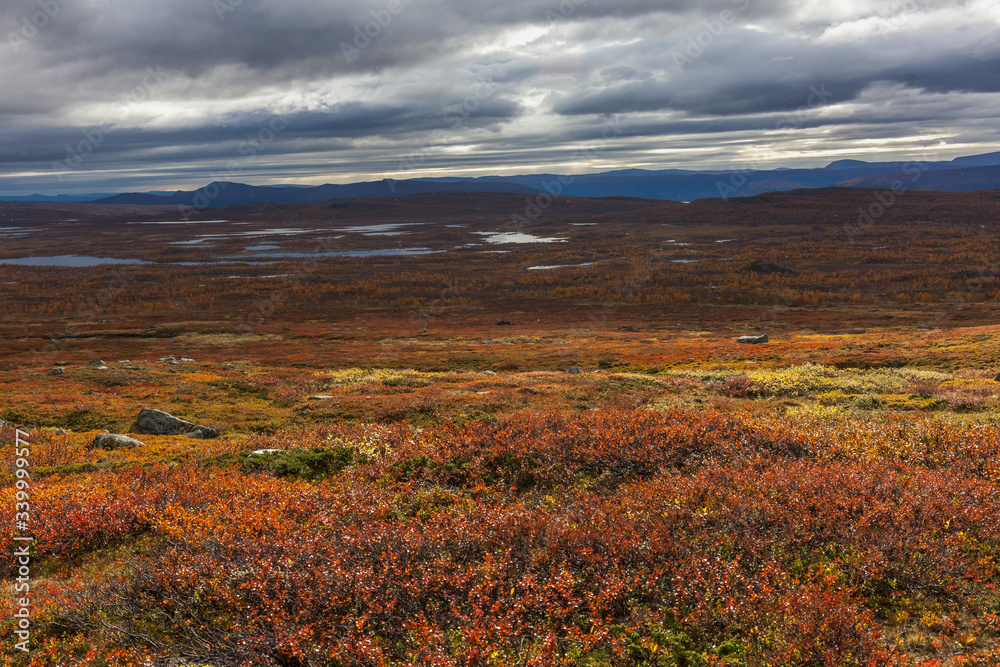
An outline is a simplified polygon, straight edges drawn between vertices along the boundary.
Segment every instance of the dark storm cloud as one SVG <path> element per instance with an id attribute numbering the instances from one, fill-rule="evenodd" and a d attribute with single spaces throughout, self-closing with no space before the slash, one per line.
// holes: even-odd
<path id="1" fill-rule="evenodd" d="M 628 167 L 720 166 L 753 155 L 777 163 L 826 162 L 848 154 L 866 159 L 953 148 L 951 155 L 998 150 L 996 108 L 1000 108 L 1000 8 L 988 1 L 902 0 L 895 4 L 772 0 L 306 0 L 6 0 L 0 14 L 0 192 L 116 189 L 137 182 L 158 189 L 196 185 L 242 153 L 276 116 L 281 127 L 242 167 L 259 182 L 314 182 L 459 173 L 589 170 Z M 599 148 L 581 165 L 580 149 Z M 59 173 L 52 163 L 74 163 Z"/>

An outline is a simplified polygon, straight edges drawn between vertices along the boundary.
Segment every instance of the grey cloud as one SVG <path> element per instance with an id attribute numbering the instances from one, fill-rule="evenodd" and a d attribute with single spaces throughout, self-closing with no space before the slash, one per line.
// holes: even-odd
<path id="1" fill-rule="evenodd" d="M 982 13 L 982 3 L 920 0 L 915 11 L 863 0 L 851 10 L 775 0 L 402 0 L 394 15 L 389 0 L 237 0 L 220 16 L 210 0 L 40 0 L 61 8 L 15 47 L 7 38 L 40 10 L 39 0 L 6 0 L 0 18 L 0 193 L 26 188 L 55 191 L 72 182 L 83 187 L 98 171 L 111 181 L 132 184 L 154 178 L 166 190 L 219 169 L 276 112 L 289 124 L 243 172 L 264 182 L 285 182 L 291 177 L 335 180 L 397 173 L 406 155 L 421 154 L 418 170 L 499 168 L 554 171 L 583 147 L 598 142 L 602 149 L 595 165 L 693 166 L 691 160 L 741 160 L 750 146 L 768 141 L 773 153 L 795 155 L 801 142 L 840 153 L 866 139 L 941 135 L 958 144 L 997 142 L 996 108 L 1000 107 L 1000 43 L 996 18 Z M 96 125 L 108 129 L 103 139 L 77 170 L 55 183 L 44 172 Z M 822 111 L 801 112 L 818 86 L 832 94 Z M 881 20 L 892 29 L 857 35 L 839 27 Z M 603 123 L 613 117 L 622 131 L 613 141 L 601 141 Z M 693 39 L 701 51 L 679 64 Z M 926 149 L 915 144 L 900 146 L 899 153 Z M 936 11 L 934 22 L 914 20 Z M 146 162 L 150 175 L 133 175 Z M 87 190 L 115 189 L 110 182 Z M 358 51 L 346 58 L 344 43 Z M 143 84 L 156 71 L 155 86 Z M 938 19 L 956 30 L 938 29 Z"/>

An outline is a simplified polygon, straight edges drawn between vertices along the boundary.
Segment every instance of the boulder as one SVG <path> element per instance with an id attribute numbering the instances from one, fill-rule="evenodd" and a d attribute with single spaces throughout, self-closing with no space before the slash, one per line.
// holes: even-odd
<path id="1" fill-rule="evenodd" d="M 137 419 L 138 432 L 153 435 L 183 435 L 187 437 L 208 438 L 218 437 L 219 433 L 217 429 L 205 426 L 197 425 L 186 420 L 181 419 L 162 411 L 150 408 L 142 408 Z"/>
<path id="2" fill-rule="evenodd" d="M 765 334 L 755 335 L 750 335 L 740 336 L 737 340 L 738 343 L 749 344 L 761 344 L 766 343 L 770 340 L 768 336 L 765 332 Z"/>
<path id="3" fill-rule="evenodd" d="M 584 369 L 580 366 L 575 366 L 571 368 L 570 368 L 568 372 L 575 375 L 584 373 Z"/>
<path id="4" fill-rule="evenodd" d="M 50 375 L 61 375 L 65 373 L 64 369 L 60 367 L 52 368 L 49 372 Z"/>
<path id="5" fill-rule="evenodd" d="M 178 435 L 192 431 L 196 427 L 193 423 L 173 416 L 165 412 L 150 408 L 143 408 L 140 412 L 137 419 L 138 429 L 140 433 L 156 435 Z"/>
<path id="6" fill-rule="evenodd" d="M 144 443 L 128 436 L 120 434 L 98 434 L 94 439 L 91 447 L 109 450 L 124 448 L 130 448 L 144 445 Z"/>
<path id="7" fill-rule="evenodd" d="M 103 360 L 99 359 L 94 359 L 90 361 L 88 365 L 95 366 L 106 366 L 105 362 Z"/>

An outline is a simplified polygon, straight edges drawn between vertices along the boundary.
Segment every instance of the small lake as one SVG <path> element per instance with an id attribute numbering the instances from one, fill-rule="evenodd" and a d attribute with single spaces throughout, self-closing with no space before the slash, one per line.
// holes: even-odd
<path id="1" fill-rule="evenodd" d="M 567 242 L 565 238 L 552 237 L 546 238 L 518 232 L 472 232 L 475 234 L 487 237 L 486 242 L 494 244 L 538 243 L 546 243 Z"/>
<path id="2" fill-rule="evenodd" d="M 89 256 L 85 256 L 65 255 L 67 256 L 34 257 L 0 260 L 0 264 L 34 266 L 73 267 L 71 268 L 88 267 L 103 265 L 139 265 L 151 263 L 141 260 L 127 259 L 104 258 Z"/>
<path id="3" fill-rule="evenodd" d="M 265 260 L 271 258 L 281 259 L 331 257 L 362 257 L 385 256 L 407 256 L 433 254 L 447 252 L 443 250 L 433 250 L 426 248 L 393 248 L 389 249 L 357 250 L 330 251 L 326 252 L 304 252 L 288 251 L 268 252 L 236 258 L 228 258 L 232 260 Z"/>

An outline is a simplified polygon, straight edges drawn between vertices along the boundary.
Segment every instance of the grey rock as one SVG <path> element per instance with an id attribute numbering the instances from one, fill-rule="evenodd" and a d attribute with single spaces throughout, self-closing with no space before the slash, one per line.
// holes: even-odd
<path id="1" fill-rule="evenodd" d="M 65 373 L 64 369 L 60 367 L 50 369 L 49 374 L 52 375 L 61 375 Z"/>
<path id="2" fill-rule="evenodd" d="M 143 408 L 138 415 L 137 422 L 140 433 L 156 435 L 178 435 L 192 431 L 196 427 L 193 423 L 173 416 L 165 412 L 150 408 Z"/>
<path id="3" fill-rule="evenodd" d="M 484 370 L 484 375 L 492 376 L 496 376 L 498 374 L 497 373 L 491 370 L 486 370 L 485 372 Z"/>
<path id="4" fill-rule="evenodd" d="M 768 336 L 765 332 L 765 334 L 755 335 L 750 335 L 740 336 L 737 340 L 738 343 L 749 344 L 761 344 L 766 343 L 770 340 Z"/>
<path id="5" fill-rule="evenodd" d="M 204 426 L 196 426 L 192 431 L 181 434 L 183 437 L 197 439 L 208 439 L 217 438 L 219 434 L 219 430 Z"/>
<path id="6" fill-rule="evenodd" d="M 200 425 L 178 418 L 163 411 L 150 408 L 142 408 L 137 419 L 138 432 L 153 435 L 183 435 L 187 437 L 208 438 L 215 438 L 219 436 L 219 430 L 206 426 Z M 195 432 L 199 435 L 191 435 Z"/>
<path id="7" fill-rule="evenodd" d="M 162 356 L 157 360 L 161 363 L 176 363 L 176 361 L 175 357 L 171 356 Z"/>
<path id="8" fill-rule="evenodd" d="M 1000 374 L 998 374 L 994 379 L 995 382 L 1000 382 Z"/>
<path id="9" fill-rule="evenodd" d="M 327 400 L 335 398 L 335 396 L 329 395 L 314 395 L 316 396 L 311 396 L 307 399 L 311 401 L 316 401 Z"/>
<path id="10" fill-rule="evenodd" d="M 257 456 L 269 454 L 274 453 L 279 453 L 283 451 L 278 449 L 263 449 L 259 450 L 256 450 L 250 453 L 248 456 Z"/>
<path id="11" fill-rule="evenodd" d="M 584 372 L 583 368 L 580 366 L 575 366 L 567 371 L 571 374 L 577 375 L 579 374 L 583 374 Z"/>
<path id="12" fill-rule="evenodd" d="M 66 435 L 69 433 L 65 429 L 59 428 L 54 431 L 55 435 Z"/>
<path id="13" fill-rule="evenodd" d="M 173 342 L 169 347 L 173 349 L 184 348 L 184 344 L 180 342 Z"/>
<path id="14" fill-rule="evenodd" d="M 58 361 L 53 363 L 53 365 L 57 367 L 62 367 L 69 366 L 71 362 L 62 361 Z"/>
<path id="15" fill-rule="evenodd" d="M 88 365 L 95 366 L 106 366 L 105 362 L 103 360 L 99 359 L 94 359 L 90 361 Z"/>
<path id="16" fill-rule="evenodd" d="M 123 448 L 130 448 L 144 445 L 144 443 L 128 436 L 120 434 L 98 434 L 94 439 L 92 446 L 99 449 L 111 450 Z"/>

